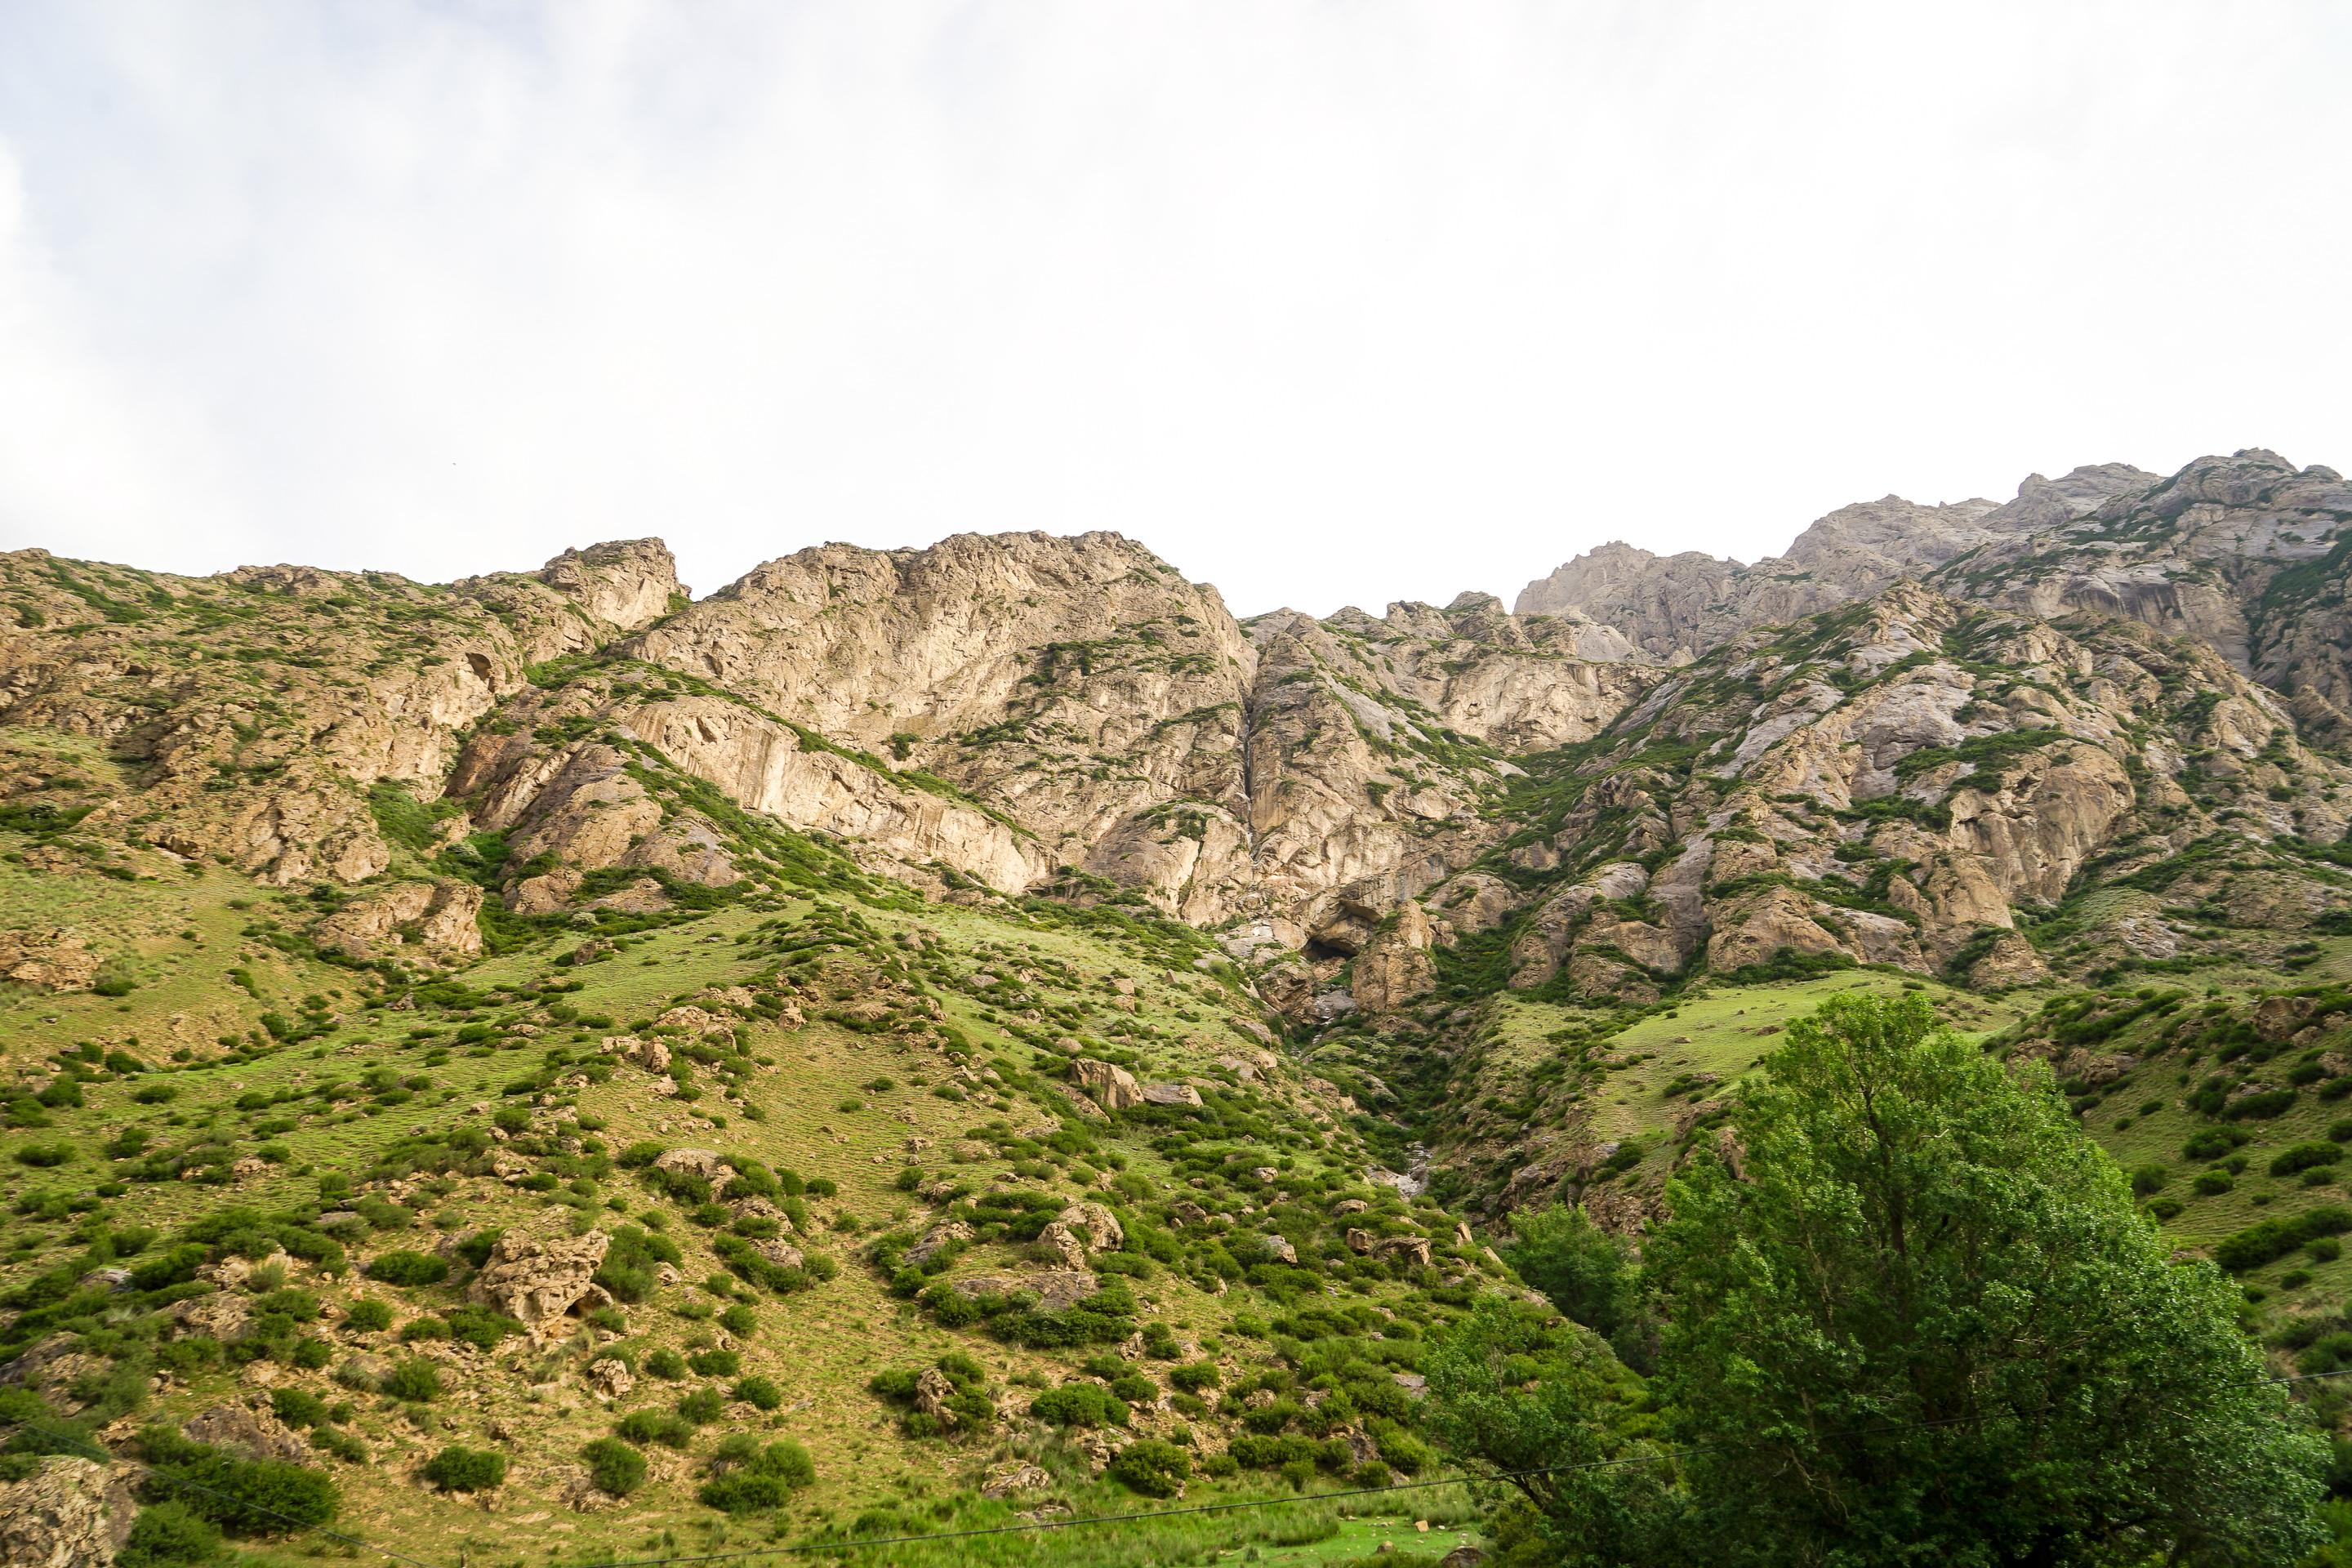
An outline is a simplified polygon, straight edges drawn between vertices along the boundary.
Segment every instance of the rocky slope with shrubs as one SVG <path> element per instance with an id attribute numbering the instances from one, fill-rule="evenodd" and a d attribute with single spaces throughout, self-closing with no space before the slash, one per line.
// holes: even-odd
<path id="1" fill-rule="evenodd" d="M 2341 1088 L 2352 1092 L 2352 803 L 2342 612 L 2352 490 L 2257 451 L 2156 477 L 2115 465 L 2027 482 L 2012 502 L 1848 507 L 1756 567 L 1606 548 L 1530 586 L 1515 614 L 1489 596 L 1247 619 L 1118 535 L 958 537 L 924 551 L 805 550 L 694 601 L 657 542 L 612 543 L 452 585 L 275 566 L 194 580 L 24 552 L 0 556 L 0 1198 L 12 1211 L 0 1283 L 0 1534 L 137 1564 L 205 1561 L 218 1535 L 327 1549 L 326 1525 L 430 1556 L 507 1562 L 552 1531 L 593 1555 L 905 1532 L 1137 1507 L 1139 1499 L 1387 1484 L 1441 1466 L 1423 1398 L 1424 1347 L 1496 1300 L 1524 1307 L 1538 1335 L 1577 1335 L 1514 1270 L 1555 1203 L 1638 1247 L 1675 1169 L 1724 1143 L 1727 1099 L 1794 1016 L 1844 991 L 1918 992 L 2008 1059 L 2043 1062 L 2173 1239 L 2237 1271 L 2281 1365 L 2345 1360 Z M 1184 1552 L 1267 1542 L 1268 1521 L 1237 1514 Z"/>

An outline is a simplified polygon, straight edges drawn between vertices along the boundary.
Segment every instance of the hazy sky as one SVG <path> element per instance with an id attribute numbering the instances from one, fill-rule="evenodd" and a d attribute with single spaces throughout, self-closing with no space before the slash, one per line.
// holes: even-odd
<path id="1" fill-rule="evenodd" d="M 1223 589 L 1237 612 L 1501 593 L 1604 540 L 1757 557 L 1850 499 L 2007 497 L 2026 472 L 2114 459 L 2157 468 L 2248 445 L 2352 468 L 2352 5 L 2131 0 L 2125 4 L 1570 4 L 843 0 L 837 4 L 0 0 L 0 542 L 198 573 L 283 559 L 437 577 L 536 563 L 568 543 L 658 532 L 705 592 L 763 559 L 824 540 L 917 545 L 957 531 L 1118 529 Z"/>

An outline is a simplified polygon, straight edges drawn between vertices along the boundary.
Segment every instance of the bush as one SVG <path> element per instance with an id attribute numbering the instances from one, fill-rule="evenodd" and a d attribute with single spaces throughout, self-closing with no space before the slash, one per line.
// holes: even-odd
<path id="1" fill-rule="evenodd" d="M 2268 1165 L 2268 1173 L 2274 1177 L 2290 1176 L 2315 1168 L 2334 1164 L 2345 1157 L 2345 1151 L 2335 1142 L 2312 1141 L 2295 1143 L 2276 1155 Z"/>
<path id="2" fill-rule="evenodd" d="M 2147 1213 L 2159 1222 L 2168 1221 L 2182 1212 L 2186 1206 L 2180 1200 L 2168 1197 L 2159 1197 L 2147 1204 Z"/>
<path id="3" fill-rule="evenodd" d="M 450 1334 L 457 1340 L 486 1351 L 494 1349 L 507 1336 L 522 1331 L 521 1322 L 484 1305 L 468 1303 L 450 1310 L 441 1314 Z"/>
<path id="4" fill-rule="evenodd" d="M 687 1358 L 688 1363 L 695 1373 L 705 1376 L 732 1376 L 740 1371 L 740 1357 L 737 1352 L 730 1351 L 710 1350 L 695 1353 Z"/>
<path id="5" fill-rule="evenodd" d="M 643 1484 L 646 1468 L 644 1458 L 624 1442 L 608 1437 L 596 1439 L 584 1446 L 581 1453 L 593 1484 L 610 1496 L 626 1497 Z"/>
<path id="6" fill-rule="evenodd" d="M 1169 1371 L 1168 1379 L 1173 1386 L 1185 1393 L 1197 1394 L 1205 1389 L 1216 1387 L 1220 1381 L 1219 1368 L 1213 1363 L 1202 1362 L 1176 1366 Z"/>
<path id="7" fill-rule="evenodd" d="M 1150 1379 L 1139 1373 L 1132 1373 L 1114 1380 L 1109 1384 L 1109 1393 L 1130 1406 L 1148 1406 L 1156 1405 L 1161 1390 Z"/>
<path id="8" fill-rule="evenodd" d="M 215 1525 L 177 1500 L 163 1500 L 142 1508 L 135 1519 L 124 1547 L 115 1557 L 116 1568 L 171 1568 L 210 1562 L 219 1554 L 220 1535 Z"/>
<path id="9" fill-rule="evenodd" d="M 768 1377 L 754 1375 L 739 1382 L 732 1392 L 735 1399 L 750 1403 L 761 1411 L 773 1411 L 782 1404 L 782 1389 Z"/>
<path id="10" fill-rule="evenodd" d="M 2192 1190 L 2201 1195 L 2216 1195 L 2232 1191 L 2235 1180 L 2226 1170 L 2214 1169 L 2202 1173 L 2192 1181 Z"/>
<path id="11" fill-rule="evenodd" d="M 1060 1427 L 1126 1425 L 1129 1407 L 1107 1390 L 1089 1384 L 1075 1384 L 1045 1392 L 1033 1401 L 1029 1414 L 1048 1425 Z"/>
<path id="12" fill-rule="evenodd" d="M 2135 1194 L 2143 1197 L 2151 1195 L 2159 1191 L 2168 1181 L 2169 1169 L 2159 1162 L 2137 1165 L 2130 1173 L 2131 1188 Z"/>
<path id="13" fill-rule="evenodd" d="M 289 1426 L 299 1428 L 319 1426 L 329 1420 L 328 1407 L 320 1397 L 304 1390 L 293 1388 L 280 1388 L 271 1394 L 272 1414 Z"/>
<path id="14" fill-rule="evenodd" d="M 687 1375 L 687 1365 L 683 1357 L 674 1350 L 663 1348 L 651 1352 L 646 1359 L 644 1369 L 647 1375 L 665 1381 L 677 1381 Z"/>
<path id="15" fill-rule="evenodd" d="M 154 1472 L 142 1485 L 149 1498 L 156 1502 L 179 1501 L 205 1521 L 236 1536 L 278 1536 L 331 1522 L 340 1509 L 340 1493 L 330 1478 L 302 1466 L 278 1460 L 247 1460 L 210 1447 L 192 1442 L 168 1428 L 155 1427 L 143 1432 L 141 1441 Z"/>
<path id="16" fill-rule="evenodd" d="M 21 1163 L 37 1168 L 54 1168 L 69 1163 L 76 1158 L 75 1146 L 62 1141 L 27 1143 L 17 1148 L 15 1158 Z"/>
<path id="17" fill-rule="evenodd" d="M 2310 1242 L 2305 1248 L 2306 1255 L 2317 1263 L 2333 1261 L 2341 1257 L 2343 1248 L 2339 1241 L 2332 1237 L 2323 1237 Z"/>
<path id="18" fill-rule="evenodd" d="M 380 1331 L 389 1328 L 392 1321 L 392 1312 L 388 1304 L 379 1300 L 363 1299 L 353 1302 L 346 1310 L 343 1321 L 346 1327 L 355 1331 Z"/>
<path id="19" fill-rule="evenodd" d="M 787 1439 L 768 1446 L 754 1456 L 735 1464 L 726 1473 L 705 1483 L 698 1492 L 701 1502 L 731 1514 L 757 1512 L 782 1506 L 792 1492 L 814 1483 L 814 1464 L 803 1447 Z"/>
<path id="20" fill-rule="evenodd" d="M 690 1446 L 694 1429 L 691 1424 L 674 1413 L 642 1408 L 629 1414 L 619 1422 L 615 1430 L 619 1436 L 635 1445 L 656 1443 L 682 1450 Z"/>
<path id="21" fill-rule="evenodd" d="M 706 1387 L 687 1394 L 678 1401 L 677 1408 L 678 1416 L 698 1426 L 712 1424 L 724 1415 L 724 1401 L 717 1390 Z"/>
<path id="22" fill-rule="evenodd" d="M 502 1484 L 508 1471 L 506 1456 L 494 1451 L 472 1449 L 454 1445 L 440 1450 L 422 1468 L 425 1479 L 446 1490 L 470 1493 L 490 1490 Z"/>
<path id="23" fill-rule="evenodd" d="M 2214 1127 L 2202 1130 L 2191 1136 L 2183 1146 L 2183 1157 L 2194 1161 L 2209 1161 L 2220 1159 L 2249 1141 L 2250 1135 L 2238 1129 Z"/>
<path id="24" fill-rule="evenodd" d="M 448 1261 L 436 1256 L 408 1249 L 394 1249 L 379 1255 L 369 1262 L 365 1270 L 369 1278 L 399 1287 L 417 1287 L 436 1284 L 447 1279 Z"/>
<path id="25" fill-rule="evenodd" d="M 433 1363 L 418 1358 L 411 1358 L 396 1364 L 382 1382 L 381 1393 L 404 1402 L 428 1403 L 437 1398 L 442 1391 L 437 1371 Z"/>
<path id="26" fill-rule="evenodd" d="M 1132 1489 L 1149 1497 L 1168 1498 L 1180 1495 L 1192 1472 L 1191 1457 L 1178 1445 L 1159 1439 L 1146 1438 L 1131 1443 L 1118 1453 L 1108 1468 L 1108 1475 Z"/>
<path id="27" fill-rule="evenodd" d="M 2313 1241 L 2352 1230 L 2352 1210 L 2340 1205 L 2321 1205 L 2300 1214 L 2266 1220 L 2227 1237 L 2214 1248 L 2214 1261 L 2230 1272 L 2241 1272 L 2267 1264 Z"/>
<path id="28" fill-rule="evenodd" d="M 2294 1106 L 2297 1091 L 2288 1089 L 2249 1094 L 2226 1104 L 2222 1115 L 2232 1120 L 2271 1120 L 2282 1115 Z"/>

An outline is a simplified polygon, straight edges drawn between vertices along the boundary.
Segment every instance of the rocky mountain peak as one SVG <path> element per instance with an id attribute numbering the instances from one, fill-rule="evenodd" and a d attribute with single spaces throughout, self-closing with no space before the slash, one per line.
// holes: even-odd
<path id="1" fill-rule="evenodd" d="M 538 580 L 581 605 L 592 616 L 625 631 L 635 631 L 672 612 L 691 592 L 677 578 L 675 558 L 664 542 L 656 537 L 597 543 L 583 550 L 569 549 L 547 563 L 538 574 Z"/>

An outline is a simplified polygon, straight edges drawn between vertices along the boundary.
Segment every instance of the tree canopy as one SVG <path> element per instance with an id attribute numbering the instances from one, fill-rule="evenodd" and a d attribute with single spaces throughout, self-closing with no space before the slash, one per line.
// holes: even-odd
<path id="1" fill-rule="evenodd" d="M 2126 1177 L 2082 1131 L 2039 1067 L 2019 1071 L 1941 1026 L 1924 996 L 1843 994 L 1790 1027 L 1786 1042 L 1731 1101 L 1732 1151 L 1699 1152 L 1667 1188 L 1671 1217 L 1648 1239 L 1642 1268 L 1659 1335 L 1647 1401 L 1657 1411 L 1678 1485 L 1630 1479 L 1664 1463 L 1618 1465 L 1610 1498 L 1529 1495 L 1550 1517 L 1549 1544 L 1527 1561 L 1609 1561 L 1610 1540 L 1647 1539 L 1650 1558 L 1830 1568 L 1911 1563 L 1971 1568 L 2007 1564 L 2288 1563 L 2315 1546 L 2328 1446 L 2297 1414 L 2238 1324 L 2239 1291 L 2209 1262 L 2175 1259 L 2134 1204 Z M 1626 1425 L 1597 1373 L 1555 1352 L 1568 1374 L 1487 1352 L 1498 1387 L 1465 1375 L 1498 1331 L 1473 1321 L 1433 1356 L 1433 1419 L 1462 1452 L 1509 1468 L 1539 1417 L 1565 1456 L 1626 1455 Z M 1591 1257 L 1582 1239 L 1542 1256 Z M 1520 1422 L 1496 1421 L 1516 1396 Z"/>

